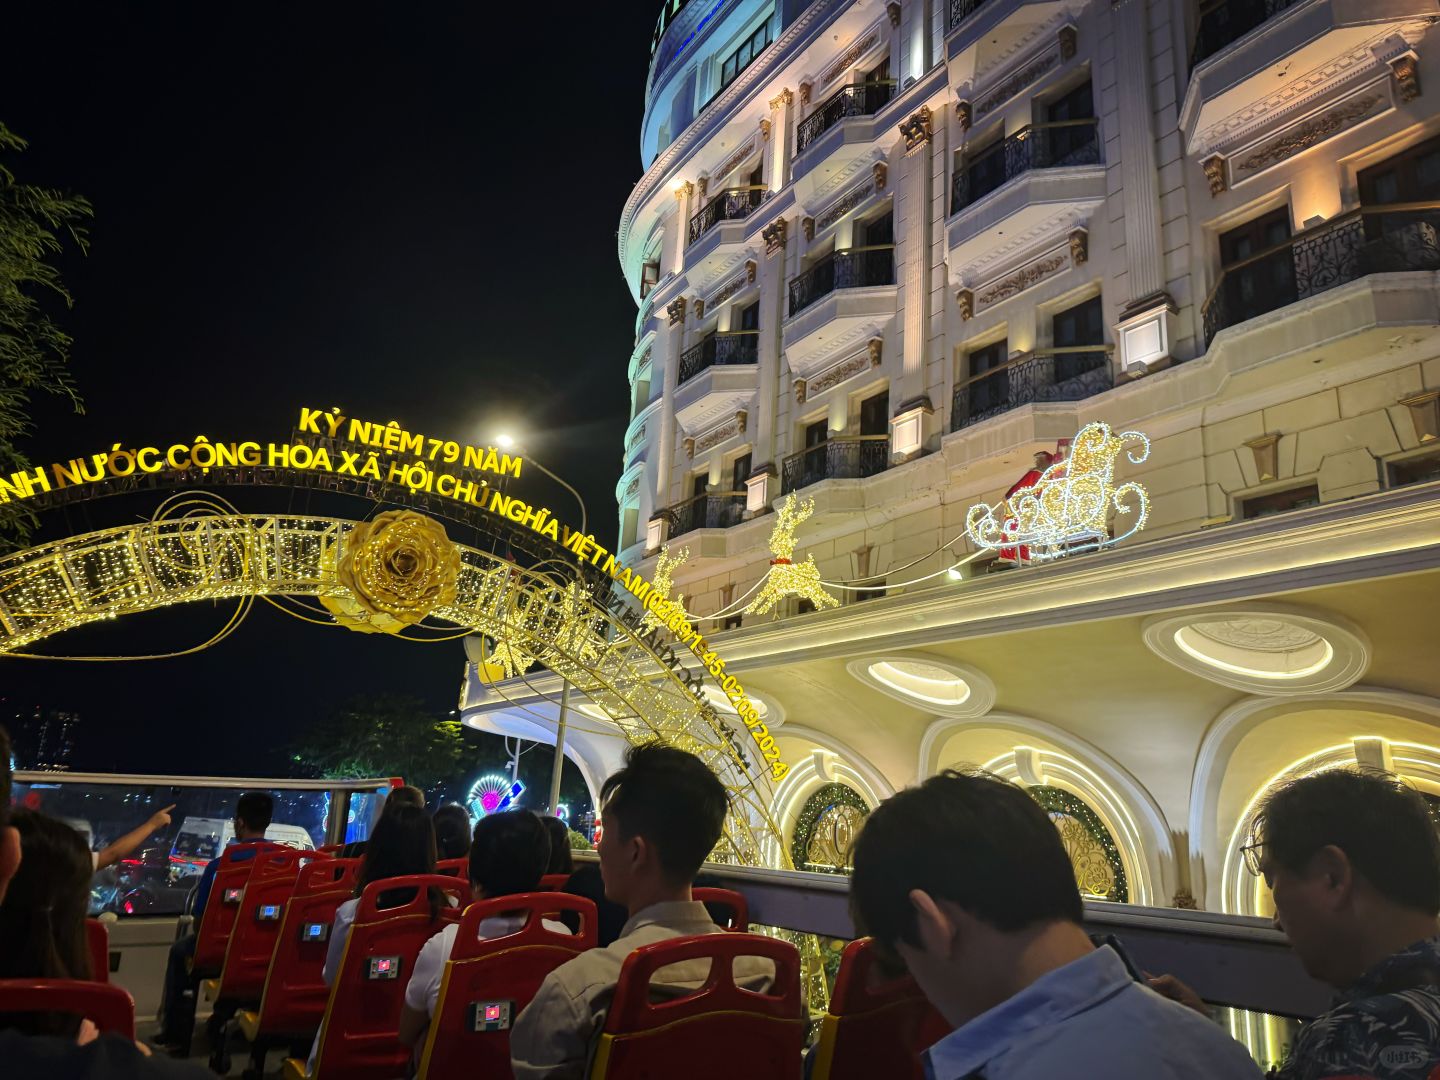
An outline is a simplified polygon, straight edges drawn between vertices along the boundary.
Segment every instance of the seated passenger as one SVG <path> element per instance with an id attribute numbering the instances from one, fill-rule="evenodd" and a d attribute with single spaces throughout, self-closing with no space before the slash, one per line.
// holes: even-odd
<path id="1" fill-rule="evenodd" d="M 626 908 L 607 897 L 600 867 L 594 863 L 585 863 L 578 866 L 566 881 L 562 891 L 591 900 L 597 907 L 597 945 L 603 948 L 613 943 L 620 935 L 629 917 Z M 580 917 L 577 913 L 565 912 L 561 918 L 573 933 L 578 933 L 580 926 Z"/>
<path id="2" fill-rule="evenodd" d="M 544 875 L 562 874 L 569 875 L 574 871 L 574 862 L 570 846 L 568 825 L 561 819 L 551 814 L 538 815 L 546 830 L 549 838 L 550 857 Z"/>
<path id="3" fill-rule="evenodd" d="M 83 1046 L 73 1039 L 31 1035 L 9 1028 L 0 1028 L 0 1059 L 5 1077 L 46 1077 L 124 1078 L 128 1080 L 202 1080 L 213 1075 L 199 1066 L 150 1058 L 148 1049 L 114 1033 L 96 1036 L 93 1030 L 85 1032 Z M 0 905 L 10 897 L 10 888 L 24 862 L 19 832 L 10 825 L 12 780 L 10 744 L 7 733 L 0 727 Z"/>
<path id="4" fill-rule="evenodd" d="M 678 937 L 723 933 L 689 892 L 695 875 L 720 838 L 728 803 L 724 786 L 696 755 L 654 742 L 629 750 L 626 767 L 606 781 L 601 792 L 603 833 L 598 849 L 606 895 L 626 907 L 630 917 L 615 943 L 580 954 L 548 975 L 530 1005 L 521 1012 L 511 1032 L 512 1066 L 516 1080 L 578 1080 L 584 1076 L 591 1045 L 601 1029 L 625 958 L 637 947 Z M 697 960 L 669 966 L 651 986 L 660 993 L 682 994 L 699 988 L 709 975 L 709 961 Z M 742 957 L 735 964 L 736 985 L 761 992 L 769 989 L 775 974 L 770 960 Z"/>
<path id="5" fill-rule="evenodd" d="M 457 803 L 448 803 L 437 809 L 432 817 L 436 838 L 437 860 L 441 861 L 467 857 L 470 849 L 472 824 L 468 811 Z"/>
<path id="6" fill-rule="evenodd" d="M 1121 957 L 1108 947 L 1094 948 L 1081 925 L 1083 909 L 1071 862 L 1047 813 L 1020 787 L 988 774 L 950 771 L 888 799 L 867 818 L 856 841 L 850 897 L 857 927 L 874 937 L 878 948 L 902 961 L 929 1000 L 956 1030 L 926 1051 L 926 1074 L 936 1080 L 1024 1080 L 1068 1076 L 1129 1080 L 1228 1080 L 1262 1076 L 1246 1049 L 1213 1024 L 1134 980 Z"/>
<path id="7" fill-rule="evenodd" d="M 89 899 L 92 856 L 83 836 L 67 824 L 29 809 L 14 809 L 9 821 L 20 837 L 22 860 L 0 905 L 0 978 L 88 979 L 92 976 L 85 921 Z M 0 1027 L 12 1027 L 30 1034 L 64 1035 L 73 1039 L 80 1031 L 80 1017 L 35 1013 L 0 1017 Z"/>
<path id="8" fill-rule="evenodd" d="M 380 802 L 372 821 L 372 831 L 388 811 L 403 806 L 413 806 L 423 810 L 425 803 L 423 791 L 408 785 L 392 789 Z M 349 842 L 341 849 L 339 856 L 345 858 L 360 858 L 365 854 L 369 843 L 368 839 Z"/>
<path id="9" fill-rule="evenodd" d="M 477 822 L 469 855 L 469 878 L 476 901 L 535 891 L 550 856 L 550 842 L 540 818 L 528 811 L 517 810 L 488 815 Z M 452 923 L 431 937 L 419 952 L 407 988 L 399 1028 L 400 1042 L 413 1047 L 421 1040 L 435 1011 L 443 973 L 458 931 L 458 924 Z M 490 916 L 479 924 L 478 935 L 481 939 L 506 936 L 519 930 L 525 923 L 525 915 Z M 546 919 L 543 925 L 557 933 L 571 933 L 564 924 Z"/>
<path id="10" fill-rule="evenodd" d="M 171 825 L 171 812 L 175 807 L 175 803 L 153 813 L 141 826 L 132 830 L 93 854 L 94 870 L 98 872 L 119 862 L 131 854 L 152 834 Z"/>
<path id="11" fill-rule="evenodd" d="M 1328 1077 L 1363 1077 L 1369 1080 L 1407 1080 L 1440 1076 L 1440 828 L 1422 796 L 1388 773 L 1336 768 L 1292 782 L 1268 796 L 1258 814 L 1245 853 L 1247 865 L 1271 886 L 1277 928 L 1283 930 L 1308 973 L 1338 990 L 1336 1006 L 1300 1029 L 1287 1061 L 1278 1069 L 1278 1080 L 1317 1080 Z M 1156 987 L 1194 1005 L 1199 1000 L 1175 979 L 1163 976 Z"/>
<path id="12" fill-rule="evenodd" d="M 436 858 L 435 832 L 431 820 L 420 807 L 406 803 L 384 813 L 374 829 L 358 872 L 354 898 L 346 901 L 337 907 L 328 943 L 322 978 L 330 986 L 338 974 L 346 942 L 359 905 L 359 898 L 370 883 L 390 878 L 434 873 Z M 402 889 L 395 894 L 385 893 L 380 896 L 380 907 L 394 906 L 408 902 L 414 894 Z M 432 898 L 432 906 L 438 911 L 438 900 Z"/>
<path id="13" fill-rule="evenodd" d="M 218 855 L 204 867 L 196 889 L 192 912 L 194 918 L 193 931 L 178 940 L 171 946 L 162 996 L 161 1030 L 152 1041 L 159 1046 L 176 1047 L 188 1044 L 194 1022 L 196 985 L 187 965 L 194 955 L 197 937 L 220 862 Z M 234 835 L 226 847 L 235 849 L 235 860 L 253 858 L 258 851 L 273 846 L 264 838 L 273 816 L 273 798 L 265 792 L 246 792 L 238 799 L 233 823 Z"/>

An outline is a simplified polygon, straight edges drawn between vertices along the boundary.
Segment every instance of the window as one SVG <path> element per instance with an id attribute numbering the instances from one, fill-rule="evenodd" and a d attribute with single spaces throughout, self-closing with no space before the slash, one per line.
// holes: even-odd
<path id="1" fill-rule="evenodd" d="M 640 285 L 640 296 L 643 300 L 659 281 L 660 265 L 658 257 L 643 264 Z"/>
<path id="2" fill-rule="evenodd" d="M 740 628 L 743 620 L 743 613 L 736 613 L 723 618 L 721 625 L 721 630 L 726 631 Z"/>
<path id="3" fill-rule="evenodd" d="M 1290 236 L 1290 212 L 1288 207 L 1282 207 L 1220 235 L 1219 239 L 1225 296 L 1230 326 L 1293 302 L 1297 299 L 1293 253 L 1287 242 Z"/>
<path id="4" fill-rule="evenodd" d="M 860 434 L 867 436 L 887 435 L 889 428 L 889 396 L 887 390 L 863 400 L 861 404 L 860 417 Z"/>
<path id="5" fill-rule="evenodd" d="M 796 615 L 802 615 L 811 613 L 817 610 L 813 601 L 805 598 L 798 598 L 796 606 Z"/>
<path id="6" fill-rule="evenodd" d="M 1440 480 L 1440 452 L 1391 462 L 1387 466 L 1389 485 L 1392 488 Z"/>
<path id="7" fill-rule="evenodd" d="M 1258 518 L 1319 505 L 1320 501 L 1317 485 L 1311 484 L 1276 492 L 1252 497 L 1241 501 L 1241 517 L 1246 520 Z"/>
<path id="8" fill-rule="evenodd" d="M 754 31 L 749 37 L 742 41 L 735 51 L 721 65 L 720 90 L 728 87 L 770 43 L 770 22 L 767 18 L 765 23 Z"/>
<path id="9" fill-rule="evenodd" d="M 636 380 L 632 413 L 632 419 L 648 404 L 650 393 L 650 383 L 648 379 Z"/>
<path id="10" fill-rule="evenodd" d="M 730 491 L 735 492 L 743 492 L 747 491 L 746 482 L 750 475 L 752 467 L 752 458 L 750 453 L 745 453 L 735 459 L 731 468 L 731 484 Z"/>
<path id="11" fill-rule="evenodd" d="M 1088 346 L 1104 346 L 1103 316 L 1100 295 L 1096 296 L 1055 315 L 1052 324 L 1053 345 L 1058 349 L 1076 349 Z M 1054 361 L 1054 377 L 1057 384 L 1076 377 L 1092 369 L 1096 353 L 1075 352 L 1056 354 Z"/>
<path id="12" fill-rule="evenodd" d="M 755 301 L 736 312 L 735 329 L 742 331 L 758 331 L 759 313 L 759 302 Z"/>
<path id="13" fill-rule="evenodd" d="M 972 415 L 1002 406 L 1008 398 L 1008 370 L 1006 366 L 1008 355 L 1008 339 L 1002 339 L 987 346 L 974 350 L 968 354 L 968 374 L 972 384 L 970 390 L 970 411 Z"/>
<path id="14" fill-rule="evenodd" d="M 890 82 L 890 58 L 888 54 L 881 62 L 864 75 L 863 82 L 871 84 Z"/>
<path id="15" fill-rule="evenodd" d="M 628 548 L 637 543 L 638 533 L 638 509 L 627 507 L 623 513 L 621 535 L 621 550 Z"/>
<path id="16" fill-rule="evenodd" d="M 1379 205 L 1403 202 L 1425 201 L 1440 198 L 1440 137 L 1422 143 L 1379 164 L 1360 171 L 1357 180 L 1361 203 L 1365 205 Z"/>
<path id="17" fill-rule="evenodd" d="M 860 232 L 863 238 L 863 246 L 877 247 L 894 245 L 893 210 L 887 212 L 862 224 Z"/>
<path id="18" fill-rule="evenodd" d="M 1045 129 L 1044 158 L 1034 164 L 1050 167 L 1082 162 L 1083 153 L 1094 145 L 1096 138 L 1094 102 L 1091 84 L 1089 80 L 1043 107 L 1044 122 L 1050 126 Z"/>
<path id="19" fill-rule="evenodd" d="M 697 498 L 703 496 L 707 493 L 708 483 L 708 471 L 695 474 L 691 479 L 691 489 L 690 494 L 692 498 Z"/>

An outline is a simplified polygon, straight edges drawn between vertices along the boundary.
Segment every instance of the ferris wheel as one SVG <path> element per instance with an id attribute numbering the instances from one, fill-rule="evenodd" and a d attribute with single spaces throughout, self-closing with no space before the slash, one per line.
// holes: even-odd
<path id="1" fill-rule="evenodd" d="M 466 800 L 466 807 L 473 819 L 477 820 L 490 814 L 509 809 L 525 790 L 525 786 L 517 779 L 512 781 L 507 777 L 496 774 L 487 774 L 479 778 L 472 784 Z"/>

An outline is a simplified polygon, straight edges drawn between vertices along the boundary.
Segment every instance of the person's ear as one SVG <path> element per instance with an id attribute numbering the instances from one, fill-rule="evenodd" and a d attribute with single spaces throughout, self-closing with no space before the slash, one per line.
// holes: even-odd
<path id="1" fill-rule="evenodd" d="M 1333 908 L 1349 902 L 1355 886 L 1355 874 L 1353 865 L 1344 851 L 1336 845 L 1325 845 L 1313 855 L 1307 868 L 1311 880 L 1319 883 L 1322 889 L 1322 895 L 1326 897 Z"/>
<path id="2" fill-rule="evenodd" d="M 922 890 L 911 890 L 908 895 L 915 912 L 918 935 L 921 943 L 926 952 L 941 958 L 948 958 L 952 952 L 957 930 L 955 923 L 931 895 Z"/>
<path id="3" fill-rule="evenodd" d="M 19 832 L 13 827 L 0 828 L 0 899 L 3 899 L 8 885 L 15 875 L 21 862 L 21 846 Z"/>

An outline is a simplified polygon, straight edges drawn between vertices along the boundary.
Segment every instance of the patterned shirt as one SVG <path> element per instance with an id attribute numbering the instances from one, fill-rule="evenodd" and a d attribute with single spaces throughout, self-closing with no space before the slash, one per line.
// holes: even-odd
<path id="1" fill-rule="evenodd" d="M 1290 1059 L 1278 1074 L 1280 1080 L 1440 1080 L 1440 936 L 1419 941 L 1382 961 L 1339 995 L 1335 1007 L 1303 1028 L 1296 1039 Z"/>

